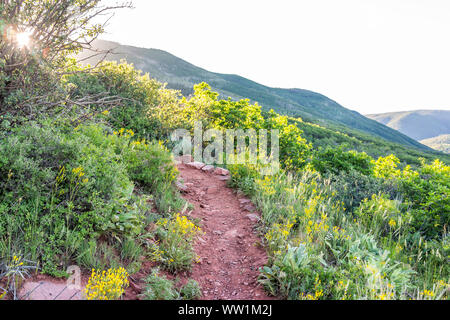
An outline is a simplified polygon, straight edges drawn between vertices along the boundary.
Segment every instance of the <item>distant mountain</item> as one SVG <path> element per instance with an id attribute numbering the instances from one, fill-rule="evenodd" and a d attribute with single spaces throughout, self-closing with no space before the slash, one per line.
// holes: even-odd
<path id="1" fill-rule="evenodd" d="M 450 111 L 440 110 L 416 110 L 418 111 L 413 111 L 389 113 L 368 115 L 366 116 L 392 128 L 418 141 L 431 138 L 446 134 L 450 134 Z"/>
<path id="2" fill-rule="evenodd" d="M 445 153 L 450 154 L 450 134 L 445 134 L 436 137 L 422 140 L 420 142 L 425 145 L 429 146 L 429 147 L 434 149 Z"/>
<path id="3" fill-rule="evenodd" d="M 191 64 L 165 51 L 154 49 L 147 49 L 121 45 L 117 43 L 99 40 L 93 45 L 100 49 L 114 49 L 115 54 L 108 55 L 107 60 L 117 61 L 124 59 L 134 64 L 136 68 L 149 73 L 151 77 L 168 84 L 169 88 L 180 90 L 185 95 L 190 95 L 193 85 L 204 81 L 210 84 L 212 88 L 224 97 L 230 97 L 234 99 L 248 98 L 258 103 L 266 110 L 273 109 L 279 113 L 303 118 L 304 120 L 332 128 L 336 130 L 344 131 L 348 128 L 363 132 L 374 136 L 383 138 L 389 141 L 424 150 L 430 150 L 429 148 L 401 133 L 375 121 L 367 118 L 357 112 L 349 110 L 340 105 L 336 102 L 318 93 L 300 89 L 289 89 L 273 88 L 262 85 L 237 75 L 221 74 L 208 71 Z M 88 53 L 84 52 L 80 56 L 86 59 L 85 63 L 95 64 L 100 57 L 88 58 Z"/>

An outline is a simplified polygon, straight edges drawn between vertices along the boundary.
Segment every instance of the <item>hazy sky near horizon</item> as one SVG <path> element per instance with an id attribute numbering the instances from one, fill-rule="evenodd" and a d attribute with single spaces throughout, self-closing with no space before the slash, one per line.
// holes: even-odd
<path id="1" fill-rule="evenodd" d="M 323 94 L 348 108 L 364 114 L 421 109 L 441 109 L 450 110 L 450 0 L 229 0 L 225 1 L 211 0 L 133 0 L 135 9 L 117 11 L 101 38 L 139 47 L 162 49 L 209 71 L 240 75 L 265 85 L 276 87 L 309 89 Z"/>

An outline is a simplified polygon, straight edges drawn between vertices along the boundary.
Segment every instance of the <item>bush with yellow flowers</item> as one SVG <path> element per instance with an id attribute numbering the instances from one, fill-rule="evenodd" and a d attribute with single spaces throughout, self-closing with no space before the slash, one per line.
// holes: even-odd
<path id="1" fill-rule="evenodd" d="M 157 234 L 160 240 L 160 260 L 165 268 L 173 272 L 184 270 L 189 270 L 192 266 L 196 255 L 193 249 L 193 243 L 196 237 L 201 233 L 201 229 L 192 222 L 185 216 L 178 214 L 172 219 L 162 219 L 157 222 Z"/>
<path id="2" fill-rule="evenodd" d="M 126 270 L 122 267 L 117 269 L 110 269 L 106 271 L 101 271 L 93 269 L 87 285 L 85 291 L 85 295 L 87 300 L 117 300 L 121 298 L 125 290 L 129 285 L 128 278 L 128 274 Z"/>

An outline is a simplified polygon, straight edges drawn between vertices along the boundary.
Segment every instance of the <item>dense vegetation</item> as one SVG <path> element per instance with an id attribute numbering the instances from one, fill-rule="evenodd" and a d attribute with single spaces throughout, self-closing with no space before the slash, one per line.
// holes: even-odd
<path id="1" fill-rule="evenodd" d="M 189 128 L 193 117 L 203 121 L 206 127 L 223 128 L 275 128 L 280 130 L 280 160 L 283 170 L 276 176 L 261 176 L 257 165 L 229 165 L 233 177 L 232 184 L 252 197 L 263 213 L 265 239 L 270 253 L 270 264 L 262 272 L 261 281 L 271 293 L 295 299 L 413 299 L 444 298 L 448 289 L 448 224 L 450 217 L 450 201 L 448 197 L 450 184 L 450 168 L 439 160 L 427 163 L 425 159 L 417 160 L 420 164 L 414 170 L 409 164 L 400 168 L 400 160 L 394 155 L 374 159 L 363 152 L 330 147 L 315 149 L 301 136 L 301 130 L 294 124 L 289 124 L 289 118 L 272 112 L 263 116 L 260 106 L 250 104 L 248 100 L 236 102 L 229 100 L 219 100 L 206 84 L 195 86 L 195 95 L 188 100 L 184 98 L 167 108 L 159 106 L 161 113 L 151 113 L 164 127 L 173 128 L 182 127 Z M 165 115 L 172 110 L 177 110 L 178 118 L 158 116 Z"/>
<path id="2" fill-rule="evenodd" d="M 177 175 L 171 154 L 160 142 L 144 140 L 145 131 L 138 135 L 130 128 L 155 130 L 145 118 L 147 107 L 153 104 L 152 90 L 156 92 L 161 85 L 147 78 L 142 78 L 129 66 L 117 66 L 108 76 L 109 84 L 93 69 L 79 68 L 72 56 L 89 45 L 102 30 L 102 26 L 91 23 L 94 18 L 111 10 L 129 6 L 121 3 L 114 7 L 102 6 L 99 1 L 3 1 L 0 5 L 1 38 L 0 46 L 0 297 L 17 298 L 17 287 L 23 278 L 35 270 L 58 277 L 66 275 L 68 265 L 76 264 L 86 269 L 104 270 L 114 268 L 108 273 L 117 284 L 125 285 L 123 266 L 131 274 L 139 271 L 144 255 L 154 257 L 153 234 L 147 235 L 149 224 L 183 211 L 188 206 L 180 197 L 174 185 Z M 105 298 L 99 295 L 98 288 L 105 288 L 105 280 L 93 272 L 90 297 Z M 19 37 L 31 39 L 21 44 Z M 190 248 L 190 241 L 181 239 L 187 243 L 183 248 Z"/>
<path id="3" fill-rule="evenodd" d="M 350 129 L 337 126 L 329 126 L 325 127 L 312 123 L 292 119 L 290 120 L 296 122 L 297 126 L 302 129 L 304 137 L 313 144 L 314 148 L 322 148 L 326 149 L 329 146 L 336 148 L 341 146 L 349 150 L 356 150 L 361 152 L 365 152 L 374 158 L 387 156 L 394 153 L 401 161 L 403 165 L 410 164 L 416 166 L 420 165 L 420 157 L 432 161 L 437 158 L 447 164 L 450 164 L 450 156 L 442 153 L 432 152 L 424 152 L 414 148 L 409 148 L 397 143 L 393 143 Z"/>
<path id="4" fill-rule="evenodd" d="M 197 283 L 191 281 L 179 289 L 159 271 L 158 267 L 174 274 L 191 268 L 196 259 L 193 244 L 201 229 L 183 213 L 189 208 L 176 191 L 177 170 L 174 166 L 168 138 L 173 129 L 182 128 L 193 130 L 194 121 L 202 121 L 204 128 L 229 129 L 279 129 L 281 172 L 273 176 L 261 176 L 259 168 L 264 164 L 228 165 L 232 175 L 230 185 L 250 195 L 262 213 L 261 231 L 270 257 L 268 265 L 262 270 L 260 280 L 269 293 L 292 299 L 447 299 L 449 287 L 449 249 L 448 224 L 450 216 L 450 167 L 428 153 L 425 160 L 414 156 L 418 151 L 387 145 L 383 152 L 400 151 L 402 160 L 391 154 L 374 158 L 372 145 L 365 148 L 357 135 L 344 134 L 270 111 L 264 113 L 260 106 L 247 100 L 224 100 L 205 83 L 194 85 L 194 95 L 186 97 L 139 72 L 127 63 L 104 62 L 94 69 L 77 65 L 71 56 L 82 48 L 83 40 L 78 46 L 64 33 L 34 50 L 20 47 L 3 37 L 0 48 L 0 279 L 0 297 L 15 287 L 17 278 L 33 268 L 54 276 L 65 276 L 66 267 L 74 263 L 93 270 L 88 291 L 89 298 L 115 299 L 127 283 L 126 276 L 140 270 L 143 256 L 159 265 L 148 278 L 143 297 L 149 299 L 196 299 L 201 293 Z M 61 30 L 71 30 L 81 18 L 101 10 L 98 1 L 25 1 L 22 17 L 12 3 L 5 2 L 1 19 L 31 27 L 38 25 L 37 19 L 53 14 L 50 3 L 60 10 Z M 102 29 L 93 25 L 85 37 L 95 37 Z M 117 291 L 106 286 L 114 283 L 120 287 Z M 104 275 L 98 271 L 113 268 Z M 50 24 L 41 28 L 48 30 L 54 26 Z M 52 55 L 52 48 L 59 50 Z"/>

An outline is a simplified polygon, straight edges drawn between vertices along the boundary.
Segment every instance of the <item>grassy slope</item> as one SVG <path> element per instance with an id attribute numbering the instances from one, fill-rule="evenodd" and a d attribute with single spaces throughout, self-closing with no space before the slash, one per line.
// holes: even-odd
<path id="1" fill-rule="evenodd" d="M 146 49 L 120 45 L 112 42 L 98 41 L 95 45 L 100 48 L 114 48 L 117 54 L 111 55 L 106 59 L 111 60 L 119 60 L 125 58 L 128 62 L 132 62 L 139 69 L 149 73 L 153 77 L 162 82 L 167 82 L 169 88 L 178 89 L 185 95 L 190 95 L 194 84 L 204 81 L 210 84 L 213 89 L 221 93 L 223 97 L 231 97 L 235 99 L 248 98 L 261 104 L 265 110 L 273 109 L 279 113 L 303 118 L 304 120 L 343 131 L 349 128 L 359 130 L 366 133 L 383 138 L 389 141 L 429 151 L 429 148 L 406 136 L 373 120 L 367 118 L 354 111 L 348 110 L 329 98 L 314 92 L 298 89 L 292 89 L 270 88 L 236 75 L 229 75 L 210 72 L 195 66 L 164 51 L 155 49 Z M 87 62 L 94 63 L 96 59 L 88 59 Z"/>

